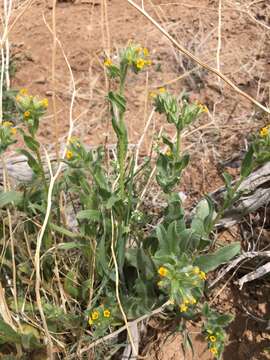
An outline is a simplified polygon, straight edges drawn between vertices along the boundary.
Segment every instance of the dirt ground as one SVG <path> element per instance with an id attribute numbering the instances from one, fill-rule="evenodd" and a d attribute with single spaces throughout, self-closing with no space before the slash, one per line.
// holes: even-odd
<path id="1" fill-rule="evenodd" d="M 105 96 L 108 85 L 103 66 L 104 57 L 111 55 L 131 39 L 149 48 L 153 62 L 150 71 L 128 78 L 128 121 L 130 142 L 137 144 L 151 111 L 148 93 L 154 89 L 164 86 L 178 94 L 185 90 L 192 99 L 197 99 L 208 106 L 209 113 L 205 115 L 185 133 L 183 147 L 192 154 L 192 163 L 184 177 L 182 189 L 188 196 L 189 205 L 205 193 L 214 190 L 222 184 L 219 169 L 225 160 L 232 159 L 244 149 L 252 133 L 270 121 L 267 116 L 247 100 L 234 92 L 214 75 L 204 70 L 175 50 L 160 32 L 124 0 L 76 0 L 75 2 L 59 1 L 56 8 L 56 20 L 57 36 L 71 65 L 77 91 L 73 116 L 75 120 L 75 134 L 91 145 L 115 142 L 110 128 Z M 269 105 L 270 90 L 270 1 L 221 0 L 221 27 L 219 27 L 219 0 L 190 0 L 186 1 L 146 0 L 141 2 L 147 11 L 185 47 L 209 65 L 217 67 L 241 89 L 255 98 L 265 106 Z M 68 130 L 70 102 L 72 91 L 70 75 L 59 46 L 56 55 L 55 89 L 57 96 L 57 123 L 53 116 L 51 99 L 53 90 L 52 73 L 52 36 L 48 28 L 52 23 L 52 1 L 36 0 L 16 25 L 9 37 L 17 71 L 11 85 L 16 88 L 28 88 L 30 93 L 48 97 L 50 102 L 49 113 L 44 119 L 40 136 L 44 144 L 51 146 L 55 141 L 58 130 L 64 138 Z M 236 285 L 223 283 L 216 289 L 214 302 L 220 309 L 234 313 L 236 317 L 229 330 L 229 342 L 224 355 L 224 360 L 262 360 L 270 358 L 270 339 L 265 323 L 270 314 L 269 303 L 270 294 L 269 281 L 263 280 L 246 286 L 241 292 Z M 183 359 L 180 335 L 170 337 L 164 342 L 168 332 L 158 332 L 152 346 L 147 348 L 147 359 L 168 360 Z M 141 154 L 147 154 L 150 148 L 152 136 L 163 127 L 170 134 L 171 130 L 160 117 L 155 117 L 146 135 Z M 195 359 L 207 360 L 211 357 L 196 334 L 195 326 L 194 335 Z M 264 227 L 266 246 L 269 250 L 270 228 Z M 239 228 L 228 235 L 229 241 L 239 238 Z M 221 36 L 219 57 L 217 52 L 219 32 Z M 238 172 L 236 164 L 230 171 L 234 174 Z"/>

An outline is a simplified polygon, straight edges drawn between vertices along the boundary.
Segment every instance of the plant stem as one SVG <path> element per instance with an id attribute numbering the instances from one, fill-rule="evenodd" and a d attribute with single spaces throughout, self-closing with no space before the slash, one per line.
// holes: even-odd
<path id="1" fill-rule="evenodd" d="M 178 159 L 180 155 L 180 151 L 181 137 L 181 128 L 180 130 L 177 126 L 177 134 L 176 145 L 177 159 Z"/>
<path id="2" fill-rule="evenodd" d="M 48 191 L 48 187 L 45 174 L 41 158 L 39 150 L 37 150 L 36 153 L 37 159 L 40 166 L 41 171 L 41 175 L 44 186 L 46 193 L 47 195 Z"/>
<path id="3" fill-rule="evenodd" d="M 120 133 L 118 139 L 118 159 L 119 163 L 120 179 L 119 178 L 120 185 L 120 189 L 121 197 L 124 198 L 125 188 L 125 160 L 126 156 L 127 138 L 127 133 L 125 121 L 124 116 L 125 112 L 122 112 L 119 116 L 119 125 Z M 121 72 L 120 83 L 120 95 L 124 97 L 125 83 L 128 68 L 128 64 L 124 64 Z"/>

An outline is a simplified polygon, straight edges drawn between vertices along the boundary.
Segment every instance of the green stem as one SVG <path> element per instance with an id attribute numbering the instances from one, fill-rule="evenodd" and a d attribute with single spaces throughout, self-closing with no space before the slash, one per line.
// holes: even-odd
<path id="1" fill-rule="evenodd" d="M 48 191 L 48 187 L 45 174 L 41 158 L 39 150 L 37 150 L 36 153 L 37 159 L 40 166 L 41 171 L 41 175 L 44 186 L 46 193 L 47 195 Z"/>
<path id="2" fill-rule="evenodd" d="M 121 197 L 124 198 L 125 188 L 125 152 L 126 154 L 125 147 L 125 140 L 122 135 L 120 139 L 119 137 L 119 160 L 120 178 L 119 180 L 120 184 L 120 189 Z"/>
<path id="3" fill-rule="evenodd" d="M 233 193 L 232 198 L 228 203 L 225 198 L 225 200 L 221 208 L 217 214 L 217 215 L 213 221 L 212 226 L 212 230 L 214 227 L 223 216 L 226 209 L 228 209 L 233 203 L 235 194 L 236 194 L 240 186 L 244 179 L 245 178 L 240 177 L 240 179 L 236 182 L 234 187 L 233 188 Z"/>
<path id="4" fill-rule="evenodd" d="M 120 114 L 120 118 L 119 121 L 121 130 L 121 134 L 118 138 L 118 158 L 119 164 L 120 178 L 119 183 L 120 181 L 120 189 L 121 197 L 124 198 L 125 188 L 125 164 L 127 140 L 127 134 L 124 116 L 124 112 Z M 128 65 L 124 64 L 122 68 L 120 79 L 120 95 L 124 96 L 125 84 L 126 77 L 127 75 Z"/>
<path id="5" fill-rule="evenodd" d="M 120 95 L 124 95 L 125 83 L 128 67 L 128 66 L 129 65 L 125 64 L 122 69 L 120 79 Z"/>
<path id="6" fill-rule="evenodd" d="M 181 136 L 181 129 L 177 128 L 177 133 L 176 146 L 177 158 L 178 160 L 180 156 L 180 152 Z"/>

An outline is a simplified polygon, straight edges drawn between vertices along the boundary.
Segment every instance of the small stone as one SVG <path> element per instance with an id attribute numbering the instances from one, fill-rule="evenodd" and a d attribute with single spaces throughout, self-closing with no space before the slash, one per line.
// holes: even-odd
<path id="1" fill-rule="evenodd" d="M 46 82 L 46 78 L 45 77 L 41 77 L 35 80 L 36 85 L 37 84 L 45 84 Z"/>

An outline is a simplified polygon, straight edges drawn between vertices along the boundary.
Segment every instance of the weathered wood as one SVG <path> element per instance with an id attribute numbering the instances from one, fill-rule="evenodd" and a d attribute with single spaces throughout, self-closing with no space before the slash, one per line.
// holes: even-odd
<path id="1" fill-rule="evenodd" d="M 255 211 L 262 207 L 263 207 L 270 203 L 270 162 L 266 163 L 266 164 L 255 171 L 246 179 L 244 180 L 239 189 L 239 190 L 243 191 L 243 194 L 239 200 L 235 203 L 233 207 L 225 212 L 223 217 L 217 225 L 217 227 L 229 227 L 235 224 L 241 220 L 245 216 L 250 213 Z M 220 204 L 226 190 L 225 187 L 223 187 L 210 194 L 213 200 L 218 204 Z"/>
<path id="2" fill-rule="evenodd" d="M 26 182 L 31 181 L 33 177 L 33 173 L 32 169 L 28 165 L 26 156 L 22 155 L 16 155 L 14 154 L 4 159 L 9 179 L 15 186 L 21 182 Z M 116 156 L 114 153 L 116 149 L 116 144 L 107 144 L 106 149 L 112 156 Z M 55 153 L 50 153 L 49 155 L 52 165 L 57 162 L 57 157 Z M 3 181 L 3 163 L 4 162 L 0 161 L 0 186 Z M 44 166 L 45 172 L 49 173 L 47 161 L 45 157 L 42 157 L 43 164 Z M 97 149 L 97 146 L 86 146 L 87 150 L 93 150 Z M 129 149 L 133 149 L 137 146 L 133 144 L 129 144 Z M 63 170 L 66 169 L 67 165 L 63 165 Z"/>

